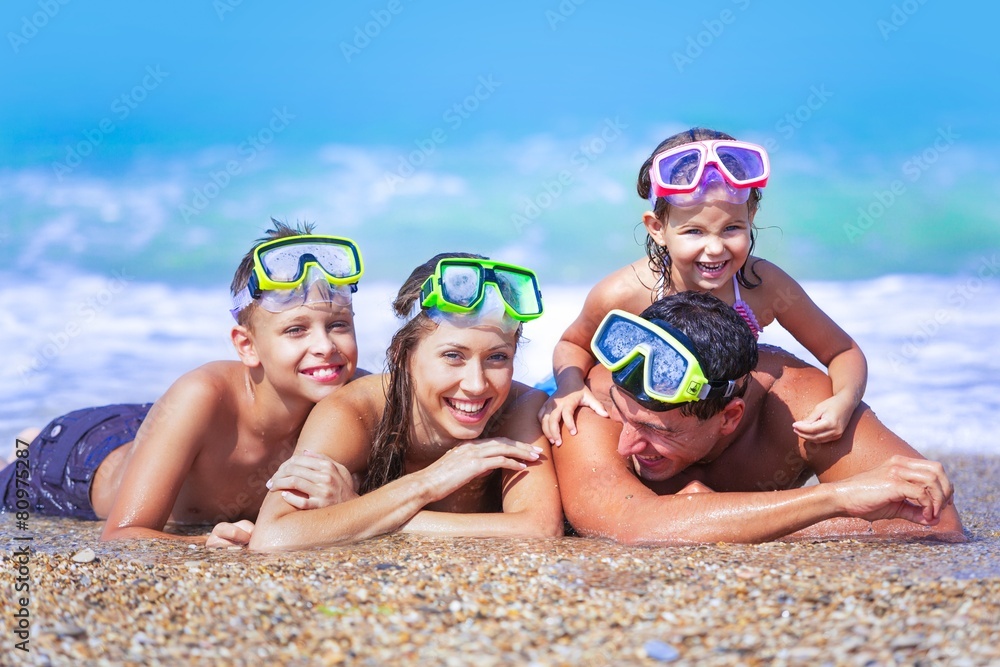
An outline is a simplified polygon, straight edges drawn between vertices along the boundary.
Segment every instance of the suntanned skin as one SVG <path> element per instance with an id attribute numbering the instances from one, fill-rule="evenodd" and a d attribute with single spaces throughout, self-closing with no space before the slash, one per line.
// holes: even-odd
<path id="1" fill-rule="evenodd" d="M 961 522 L 951 501 L 952 489 L 939 464 L 927 461 L 883 425 L 864 403 L 857 409 L 841 439 L 817 446 L 795 435 L 790 425 L 832 394 L 828 376 L 777 348 L 760 346 L 760 360 L 743 399 L 734 399 L 724 411 L 702 422 L 677 412 L 657 413 L 643 409 L 610 383 L 610 374 L 599 366 L 590 373 L 591 390 L 606 401 L 614 420 L 604 419 L 585 409 L 578 412 L 578 435 L 563 434 L 566 443 L 553 451 L 566 515 L 578 532 L 634 544 L 676 544 L 719 541 L 760 542 L 791 535 L 815 537 L 864 534 L 887 534 L 964 542 Z M 663 469 L 665 479 L 640 479 L 634 453 L 653 458 L 654 472 Z M 821 485 L 798 488 L 811 471 L 816 473 Z M 654 458 L 656 454 L 675 460 L 676 471 Z M 658 451 L 649 444 L 652 439 L 661 445 Z M 692 493 L 705 490 L 724 493 Z"/>
<path id="2" fill-rule="evenodd" d="M 240 361 L 214 361 L 184 375 L 155 403 L 133 442 L 114 451 L 97 469 L 91 488 L 91 500 L 97 517 L 107 519 L 101 540 L 136 538 L 168 538 L 203 544 L 208 536 L 180 536 L 162 531 L 166 523 L 205 524 L 254 518 L 267 492 L 266 481 L 291 454 L 310 409 L 319 401 L 355 376 L 357 349 L 350 307 L 318 302 L 273 315 L 259 309 L 252 314 L 253 328 L 234 326 L 232 336 Z"/>
<path id="3" fill-rule="evenodd" d="M 267 495 L 250 542 L 250 549 L 267 551 L 349 543 L 397 530 L 438 535 L 467 536 L 561 536 L 562 520 L 557 484 L 548 443 L 542 434 L 535 415 L 546 397 L 544 393 L 514 382 L 500 410 L 501 420 L 492 438 L 470 440 L 463 443 L 447 439 L 433 443 L 416 442 L 406 456 L 404 476 L 366 494 L 317 509 L 297 510 L 276 494 Z M 386 407 L 385 376 L 373 375 L 355 382 L 316 406 L 302 431 L 296 454 L 307 451 L 332 458 L 341 472 L 341 487 L 349 484 L 350 476 L 365 473 L 374 430 Z M 488 490 L 496 483 L 495 474 L 501 474 L 499 498 Z M 331 486 L 328 478 L 319 482 Z"/>

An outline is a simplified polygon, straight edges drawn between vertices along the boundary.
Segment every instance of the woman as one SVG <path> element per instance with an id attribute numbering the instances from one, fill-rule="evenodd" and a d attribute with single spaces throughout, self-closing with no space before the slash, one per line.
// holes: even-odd
<path id="1" fill-rule="evenodd" d="M 563 530 L 558 488 L 547 441 L 535 416 L 547 397 L 544 393 L 512 381 L 514 356 L 523 322 L 541 315 L 541 298 L 533 272 L 473 255 L 444 253 L 417 268 L 403 285 L 393 305 L 398 316 L 410 318 L 394 336 L 387 352 L 388 374 L 362 378 L 317 404 L 302 430 L 294 456 L 274 475 L 272 488 L 295 489 L 267 495 L 249 546 L 255 550 L 278 550 L 347 543 L 399 530 L 450 536 L 560 536 Z M 352 479 L 360 481 L 360 495 L 355 494 Z"/>

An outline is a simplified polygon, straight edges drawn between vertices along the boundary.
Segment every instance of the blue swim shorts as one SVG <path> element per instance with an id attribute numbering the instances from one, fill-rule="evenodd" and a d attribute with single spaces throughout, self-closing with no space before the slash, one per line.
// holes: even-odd
<path id="1" fill-rule="evenodd" d="M 30 475 L 26 480 L 18 469 L 19 458 L 0 472 L 0 508 L 11 512 L 16 508 L 18 483 L 28 493 L 29 512 L 97 521 L 90 499 L 90 487 L 98 467 L 112 451 L 133 441 L 152 404 L 113 405 L 82 409 L 67 414 L 50 422 L 29 445 L 27 462 Z M 23 462 L 20 469 L 25 470 Z"/>

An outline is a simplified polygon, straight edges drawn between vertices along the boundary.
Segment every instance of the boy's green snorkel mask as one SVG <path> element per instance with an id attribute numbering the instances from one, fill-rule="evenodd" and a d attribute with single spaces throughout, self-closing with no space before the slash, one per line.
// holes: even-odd
<path id="1" fill-rule="evenodd" d="M 363 274 L 363 264 L 360 252 L 354 242 L 345 238 L 315 235 L 298 235 L 276 239 L 257 246 L 253 254 L 253 268 L 247 286 L 233 298 L 233 307 L 230 312 L 237 319 L 239 312 L 254 302 L 267 311 L 277 313 L 308 303 L 330 302 L 340 305 L 351 305 L 353 291 L 357 291 L 357 282 Z"/>

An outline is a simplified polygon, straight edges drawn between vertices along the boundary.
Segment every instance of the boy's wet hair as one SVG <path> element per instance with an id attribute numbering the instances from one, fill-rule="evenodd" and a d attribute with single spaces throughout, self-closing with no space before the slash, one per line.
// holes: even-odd
<path id="1" fill-rule="evenodd" d="M 311 223 L 298 223 L 294 226 L 271 217 L 273 228 L 265 231 L 263 237 L 257 239 L 252 247 L 243 257 L 236 271 L 231 284 L 231 295 L 235 296 L 248 286 L 254 265 L 254 252 L 257 247 L 264 243 L 280 238 L 299 235 L 312 234 L 315 226 Z M 238 313 L 237 324 L 250 328 L 251 314 L 258 308 L 256 299 Z"/>
<path id="2" fill-rule="evenodd" d="M 404 324 L 394 335 L 386 352 L 386 372 L 389 376 L 386 392 L 386 408 L 373 436 L 373 445 L 369 455 L 367 473 L 359 488 L 363 495 L 404 475 L 405 454 L 409 446 L 409 427 L 413 417 L 413 379 L 410 367 L 411 356 L 418 343 L 439 325 L 422 311 Z M 446 258 L 489 259 L 482 255 L 452 252 L 439 254 L 414 269 L 399 290 L 391 307 L 398 318 L 407 318 L 421 297 L 421 289 L 427 278 L 433 275 L 439 261 Z M 483 432 L 488 433 L 493 426 L 492 422 L 501 416 L 499 410 Z M 519 326 L 515 338 L 515 350 L 521 334 Z M 500 286 L 505 298 L 510 295 Z"/>
<path id="3" fill-rule="evenodd" d="M 670 136 L 659 144 L 641 166 L 637 181 L 637 194 L 648 202 L 652 186 L 649 172 L 654 158 L 659 154 L 671 148 L 698 141 L 721 140 L 736 140 L 734 137 L 723 132 L 701 127 L 696 127 Z M 647 234 L 646 250 L 651 270 L 664 282 L 669 280 L 671 260 L 665 247 L 659 245 Z M 747 264 L 743 265 L 737 273 L 737 279 L 741 286 L 752 289 L 761 284 L 759 276 L 750 268 L 753 280 L 746 276 Z M 664 197 L 658 197 L 653 208 L 654 215 L 665 225 L 669 217 L 670 205 Z M 748 215 L 753 215 L 758 209 L 763 195 L 760 187 L 752 187 L 747 202 Z M 751 222 L 750 229 L 751 243 L 748 258 L 752 255 L 755 245 L 756 227 Z M 670 286 L 664 283 L 665 293 Z"/>
<path id="4" fill-rule="evenodd" d="M 686 291 L 662 298 L 644 310 L 640 315 L 647 320 L 662 320 L 686 335 L 694 346 L 705 376 L 711 380 L 741 380 L 732 396 L 708 399 L 684 404 L 679 410 L 681 414 L 704 420 L 722 411 L 732 398 L 744 396 L 751 371 L 756 367 L 758 359 L 757 341 L 748 325 L 732 307 L 709 293 Z"/>

